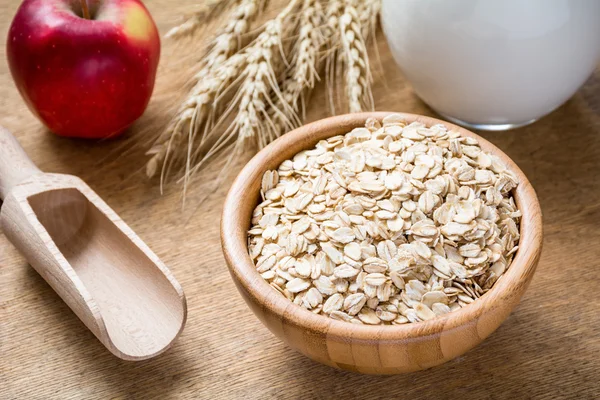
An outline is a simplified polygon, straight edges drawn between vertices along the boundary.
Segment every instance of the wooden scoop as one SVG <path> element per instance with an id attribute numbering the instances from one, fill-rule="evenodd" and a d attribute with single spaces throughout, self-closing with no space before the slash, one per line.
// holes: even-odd
<path id="1" fill-rule="evenodd" d="M 67 175 L 43 173 L 32 163 L 11 133 L 0 126 L 0 199 L 4 200 L 0 213 L 0 225 L 6 236 L 103 344 L 116 356 L 128 360 L 140 360 L 152 357 L 166 350 L 183 329 L 187 315 L 186 299 L 181 287 L 167 268 L 136 234 L 79 178 Z"/>

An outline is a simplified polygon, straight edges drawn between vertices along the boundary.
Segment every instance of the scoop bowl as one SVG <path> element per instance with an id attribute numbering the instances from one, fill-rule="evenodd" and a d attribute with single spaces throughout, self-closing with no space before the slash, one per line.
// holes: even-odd
<path id="1" fill-rule="evenodd" d="M 10 132 L 0 127 L 0 198 L 3 202 L 0 214 L 0 226 L 5 235 L 37 271 L 106 347 L 119 358 L 136 361 L 151 358 L 165 351 L 179 335 L 184 327 L 187 315 L 186 299 L 182 289 L 169 270 L 149 248 L 89 186 L 75 176 L 41 172 L 30 160 Z"/>

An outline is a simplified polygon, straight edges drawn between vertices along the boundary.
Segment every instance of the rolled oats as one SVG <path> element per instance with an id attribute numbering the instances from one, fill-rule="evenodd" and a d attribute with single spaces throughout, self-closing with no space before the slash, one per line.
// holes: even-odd
<path id="1" fill-rule="evenodd" d="M 483 152 L 476 140 L 448 130 L 442 125 L 427 127 L 417 121 L 407 125 L 399 115 L 388 115 L 382 122 L 369 118 L 364 127 L 319 142 L 314 149 L 303 151 L 263 176 L 260 190 L 263 201 L 254 211 L 248 242 L 250 255 L 259 273 L 278 293 L 312 312 L 350 323 L 376 325 L 395 325 L 428 320 L 464 307 L 485 294 L 506 271 L 518 249 L 520 213 L 511 194 L 519 182 L 497 156 Z"/>

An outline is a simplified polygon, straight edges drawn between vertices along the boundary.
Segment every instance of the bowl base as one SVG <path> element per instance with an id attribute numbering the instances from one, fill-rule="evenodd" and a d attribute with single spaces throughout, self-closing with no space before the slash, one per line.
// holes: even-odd
<path id="1" fill-rule="evenodd" d="M 435 111 L 445 119 L 451 122 L 464 127 L 472 129 L 487 131 L 505 131 L 522 127 L 526 126 L 533 123 L 537 121 L 537 118 L 532 119 L 527 121 L 518 123 L 498 124 L 484 124 L 470 123 L 447 115 L 436 110 Z"/>

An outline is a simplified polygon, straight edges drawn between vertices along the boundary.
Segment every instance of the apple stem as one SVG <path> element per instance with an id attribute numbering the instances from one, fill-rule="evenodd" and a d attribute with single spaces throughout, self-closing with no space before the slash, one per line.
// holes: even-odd
<path id="1" fill-rule="evenodd" d="M 80 0 L 81 4 L 82 12 L 84 18 L 87 19 L 91 19 L 88 6 L 86 0 Z"/>

